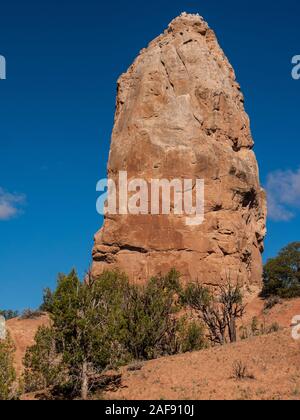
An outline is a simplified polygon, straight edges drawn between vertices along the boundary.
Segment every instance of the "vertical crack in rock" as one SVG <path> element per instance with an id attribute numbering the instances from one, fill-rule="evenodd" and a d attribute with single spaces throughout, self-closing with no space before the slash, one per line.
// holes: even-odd
<path id="1" fill-rule="evenodd" d="M 175 92 L 174 85 L 170 79 L 170 77 L 168 71 L 162 58 L 161 59 L 161 63 L 163 67 L 166 74 L 169 85 L 172 87 L 174 94 Z"/>
<path id="2" fill-rule="evenodd" d="M 178 48 L 175 48 L 175 50 L 179 58 L 179 59 L 184 67 L 187 73 L 188 77 L 190 77 L 189 72 L 185 63 L 182 57 L 181 56 L 180 52 L 179 52 Z M 188 43 L 191 41 L 187 41 L 185 44 L 185 46 L 187 42 Z"/>
<path id="3" fill-rule="evenodd" d="M 205 183 L 205 219 L 202 225 L 187 227 L 184 216 L 168 215 L 108 215 L 101 230 L 95 235 L 92 272 L 96 277 L 104 270 L 117 268 L 126 272 L 131 280 L 144 282 L 152 275 L 166 272 L 174 267 L 181 272 L 183 281 L 198 279 L 204 283 L 218 284 L 229 277 L 242 281 L 246 284 L 257 284 L 261 283 L 263 242 L 266 232 L 266 197 L 259 181 L 258 167 L 254 152 L 249 119 L 244 109 L 244 98 L 232 67 L 220 47 L 214 33 L 200 16 L 185 13 L 172 21 L 166 31 L 152 42 L 140 54 L 125 74 L 119 78 L 115 121 L 112 136 L 108 168 L 109 177 L 117 182 L 119 171 L 127 171 L 128 179 L 141 178 L 148 182 L 152 179 L 192 179 L 203 179 Z"/>

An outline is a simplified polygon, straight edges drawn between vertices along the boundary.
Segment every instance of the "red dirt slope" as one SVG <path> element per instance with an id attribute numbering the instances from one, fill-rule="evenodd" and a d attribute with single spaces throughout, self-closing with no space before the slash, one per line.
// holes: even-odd
<path id="1" fill-rule="evenodd" d="M 122 387 L 115 392 L 108 392 L 103 397 L 107 399 L 124 399 L 128 400 L 145 399 L 205 400 L 209 399 L 216 400 L 248 400 L 293 399 L 300 400 L 300 343 L 292 340 L 290 329 L 266 336 L 251 338 L 242 342 L 213 349 L 171 357 L 163 358 L 145 363 L 143 368 L 139 371 L 129 373 L 126 368 L 122 370 L 123 374 Z M 242 361 L 247 368 L 249 375 L 254 379 L 236 380 L 233 376 L 233 364 L 237 361 Z"/>
<path id="2" fill-rule="evenodd" d="M 36 319 L 28 319 L 24 320 L 17 318 L 12 319 L 7 322 L 7 327 L 11 337 L 14 343 L 16 348 L 15 359 L 15 365 L 18 375 L 22 374 L 23 368 L 23 364 L 22 362 L 26 352 L 26 348 L 34 344 L 34 338 L 37 330 L 39 326 L 45 325 L 49 325 L 49 319 L 47 315 L 44 315 Z"/>

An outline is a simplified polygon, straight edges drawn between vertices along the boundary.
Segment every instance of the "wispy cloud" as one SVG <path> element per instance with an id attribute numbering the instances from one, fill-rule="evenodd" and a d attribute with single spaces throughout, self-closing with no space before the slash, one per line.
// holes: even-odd
<path id="1" fill-rule="evenodd" d="M 24 205 L 26 198 L 24 194 L 10 193 L 6 191 L 2 188 L 0 186 L 0 221 L 6 221 L 17 216 L 21 213 L 22 207 L 22 205 Z"/>
<path id="2" fill-rule="evenodd" d="M 288 170 L 284 171 L 280 170 L 270 173 L 267 178 L 266 188 L 268 195 L 268 209 L 270 218 L 275 221 L 289 221 L 295 217 L 295 213 L 300 207 L 300 167 L 297 171 Z"/>

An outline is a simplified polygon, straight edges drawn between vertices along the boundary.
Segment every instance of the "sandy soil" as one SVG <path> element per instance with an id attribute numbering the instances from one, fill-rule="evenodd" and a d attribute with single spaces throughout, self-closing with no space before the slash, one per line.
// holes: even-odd
<path id="1" fill-rule="evenodd" d="M 300 343 L 293 340 L 289 329 L 266 336 L 252 338 L 242 342 L 213 349 L 171 357 L 163 358 L 145 363 L 140 371 L 133 372 L 123 369 L 122 387 L 115 392 L 108 392 L 103 397 L 107 399 L 120 399 L 133 400 L 138 399 L 177 400 L 241 400 L 300 399 Z M 234 376 L 233 364 L 239 360 L 246 366 L 249 377 L 238 381 Z"/>

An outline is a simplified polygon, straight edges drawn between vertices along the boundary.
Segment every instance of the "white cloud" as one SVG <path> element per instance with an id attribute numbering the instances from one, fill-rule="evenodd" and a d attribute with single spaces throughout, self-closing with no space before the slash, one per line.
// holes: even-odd
<path id="1" fill-rule="evenodd" d="M 25 201 L 26 197 L 22 194 L 10 193 L 6 191 L 2 188 L 0 186 L 0 221 L 6 221 L 20 214 L 22 205 L 26 202 Z"/>
<path id="2" fill-rule="evenodd" d="M 295 217 L 295 211 L 300 208 L 300 167 L 297 171 L 288 170 L 284 171 L 280 170 L 270 173 L 267 178 L 266 188 L 268 196 L 268 206 L 269 216 L 272 220 L 279 221 L 289 221 Z"/>

